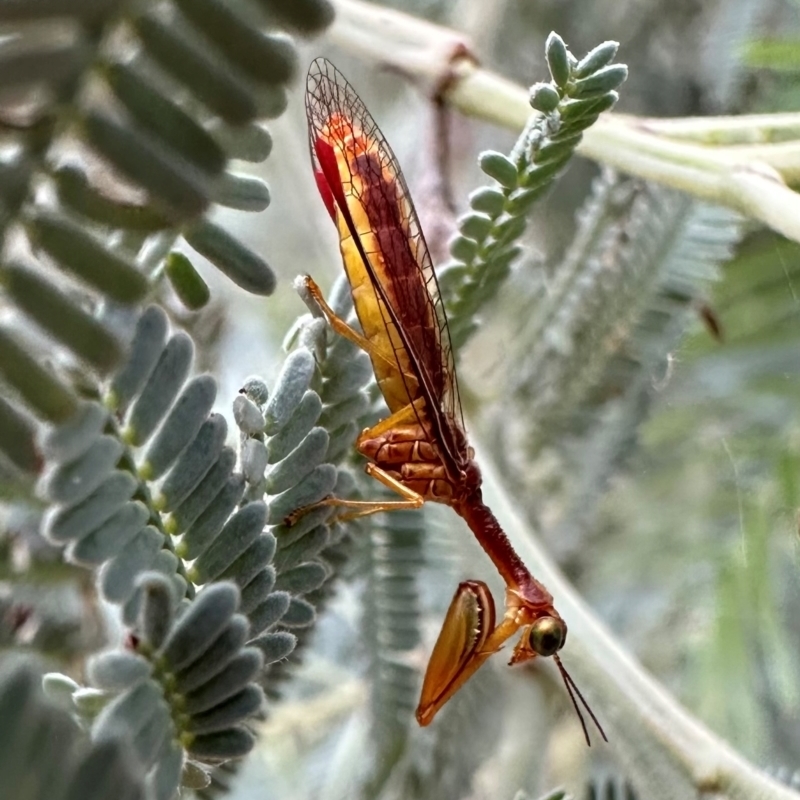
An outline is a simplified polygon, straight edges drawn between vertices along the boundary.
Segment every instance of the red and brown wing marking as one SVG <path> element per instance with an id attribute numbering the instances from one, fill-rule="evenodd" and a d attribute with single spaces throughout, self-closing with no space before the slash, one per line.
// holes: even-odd
<path id="1" fill-rule="evenodd" d="M 462 470 L 467 457 L 455 368 L 447 322 L 431 260 L 412 201 L 395 156 L 366 107 L 344 77 L 326 59 L 315 59 L 308 73 L 306 103 L 312 159 L 318 187 L 330 214 L 339 227 L 343 254 L 364 336 L 388 340 L 397 362 L 397 368 L 389 378 L 399 377 L 405 389 L 400 393 L 385 389 L 378 371 L 387 368 L 373 361 L 382 390 L 392 412 L 423 395 L 428 409 L 427 419 L 418 419 L 440 448 L 449 473 Z"/>

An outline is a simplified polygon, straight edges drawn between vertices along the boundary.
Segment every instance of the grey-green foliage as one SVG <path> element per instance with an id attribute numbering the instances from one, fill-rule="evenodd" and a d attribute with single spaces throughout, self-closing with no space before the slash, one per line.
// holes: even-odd
<path id="1" fill-rule="evenodd" d="M 50 540 L 68 544 L 67 558 L 100 569 L 100 587 L 106 599 L 123 605 L 123 617 L 136 634 L 132 651 L 114 651 L 95 661 L 91 673 L 95 686 L 118 694 L 93 724 L 94 735 L 123 735 L 130 718 L 135 741 L 141 740 L 141 764 L 166 799 L 179 781 L 184 754 L 198 766 L 243 756 L 253 745 L 253 737 L 236 722 L 259 710 L 260 684 L 273 693 L 284 663 L 302 634 L 312 626 L 340 560 L 343 526 L 326 524 L 333 509 L 320 508 L 287 525 L 286 516 L 331 494 L 348 494 L 347 476 L 334 466 L 344 451 L 320 421 L 344 416 L 337 409 L 370 406 L 363 387 L 369 373 L 359 366 L 345 382 L 339 377 L 331 390 L 326 374 L 329 331 L 310 318 L 300 326 L 299 345 L 289 356 L 271 392 L 260 379 L 248 379 L 233 408 L 241 433 L 238 472 L 236 454 L 225 445 L 226 426 L 223 417 L 210 413 L 217 387 L 207 375 L 190 378 L 192 343 L 183 333 L 170 335 L 164 311 L 152 306 L 139 317 L 128 360 L 111 382 L 105 408 L 96 403 L 85 404 L 82 415 L 51 433 L 42 446 L 52 466 L 43 484 L 52 504 L 45 529 Z M 337 337 L 330 346 L 331 356 L 358 365 L 365 357 Z M 338 306 L 346 315 L 348 294 L 340 292 Z M 195 586 L 206 586 L 196 598 Z"/>
<path id="2" fill-rule="evenodd" d="M 0 51 L 0 130 L 5 148 L 0 168 L 0 229 L 7 254 L 26 239 L 32 254 L 0 263 L 0 287 L 6 307 L 14 311 L 0 330 L 0 463 L 3 475 L 46 509 L 44 531 L 70 561 L 95 571 L 103 598 L 119 605 L 131 632 L 127 646 L 96 658 L 90 671 L 96 687 L 81 687 L 55 675 L 46 681 L 101 742 L 111 776 L 119 741 L 129 740 L 152 797 L 171 798 L 179 785 L 207 785 L 206 765 L 242 756 L 252 747 L 253 735 L 239 723 L 261 710 L 266 665 L 284 659 L 296 645 L 291 629 L 310 626 L 316 607 L 302 598 L 329 577 L 329 567 L 300 546 L 275 566 L 276 538 L 265 528 L 269 511 L 281 522 L 279 506 L 255 498 L 239 509 L 247 479 L 235 469 L 237 454 L 226 446 L 225 418 L 210 412 L 217 392 L 213 377 L 191 374 L 194 346 L 187 334 L 171 332 L 165 313 L 155 305 L 138 314 L 143 299 L 163 293 L 165 275 L 189 309 L 205 305 L 208 290 L 187 257 L 175 252 L 160 266 L 179 236 L 241 287 L 259 294 L 271 294 L 276 279 L 266 262 L 205 216 L 214 204 L 260 212 L 271 200 L 264 182 L 226 170 L 230 158 L 262 162 L 271 151 L 271 137 L 260 121 L 281 114 L 298 59 L 293 45 L 280 28 L 313 34 L 331 21 L 327 0 L 306 0 L 300 8 L 269 0 L 180 2 L 144 6 L 134 2 L 0 3 L 0 21 L 8 35 Z M 4 606 L 4 645 L 14 646 L 35 608 L 25 605 L 22 592 Z M 295 400 L 281 391 L 296 369 L 276 385 L 277 410 L 291 419 Z M 75 580 L 75 572 L 60 573 L 43 562 L 36 567 L 39 580 Z M 4 730 L 25 742 L 25 727 L 4 714 Z M 322 463 L 325 494 L 336 484 L 336 468 Z M 285 468 L 283 502 L 300 478 Z M 3 576 L 24 583 L 6 563 L 3 549 Z M 253 458 L 243 452 L 242 469 L 253 473 Z M 113 781 L 116 794 L 128 796 L 121 778 Z"/>
<path id="3" fill-rule="evenodd" d="M 424 563 L 425 514 L 418 511 L 398 511 L 383 516 L 374 522 L 368 535 L 367 552 L 368 583 L 363 606 L 363 627 L 370 657 L 369 671 L 375 772 L 367 776 L 367 785 L 363 791 L 364 796 L 378 796 L 396 765 L 403 755 L 419 693 L 419 673 L 409 662 L 409 655 L 421 644 L 418 575 Z"/>
<path id="4" fill-rule="evenodd" d="M 219 762 L 244 756 L 251 748 L 255 739 L 244 723 L 262 708 L 265 697 L 256 683 L 266 658 L 261 648 L 245 645 L 248 633 L 248 619 L 236 613 L 239 602 L 239 589 L 231 583 L 219 582 L 208 588 L 175 620 L 175 591 L 170 581 L 158 573 L 143 573 L 137 581 L 143 593 L 135 636 L 126 647 L 99 653 L 90 660 L 88 671 L 95 688 L 85 689 L 56 672 L 45 677 L 46 691 L 65 705 L 88 727 L 95 742 L 129 742 L 127 749 L 135 774 L 145 778 L 151 797 L 170 800 L 180 782 L 187 786 L 206 785 L 205 770 Z"/>
<path id="5" fill-rule="evenodd" d="M 143 594 L 135 644 L 128 650 L 112 651 L 96 656 L 88 665 L 92 683 L 113 695 L 92 723 L 92 737 L 98 741 L 130 738 L 141 772 L 145 773 L 156 797 L 170 800 L 182 778 L 185 758 L 197 768 L 244 756 L 253 746 L 254 736 L 244 723 L 260 710 L 265 697 L 256 683 L 266 660 L 262 648 L 244 645 L 248 635 L 248 620 L 237 612 L 240 591 L 234 584 L 220 581 L 206 588 L 178 619 L 174 620 L 174 589 L 160 574 L 143 574 L 139 581 Z"/>
<path id="6" fill-rule="evenodd" d="M 471 210 L 458 220 L 459 233 L 450 243 L 452 262 L 445 267 L 441 277 L 442 290 L 447 298 L 450 333 L 456 347 L 461 346 L 477 327 L 476 314 L 496 294 L 521 250 L 518 241 L 527 227 L 527 214 L 569 162 L 586 129 L 594 123 L 602 112 L 611 109 L 618 99 L 616 90 L 627 76 L 627 66 L 612 63 L 619 46 L 613 41 L 600 44 L 579 61 L 568 50 L 561 37 L 551 32 L 546 44 L 546 55 L 552 81 L 532 86 L 530 100 L 534 113 L 520 136 L 510 157 L 489 150 L 480 155 L 480 167 L 496 184 L 473 191 L 469 198 Z"/>
<path id="7" fill-rule="evenodd" d="M 172 577 L 177 597 L 193 593 L 161 520 L 158 509 L 175 506 L 191 492 L 222 453 L 226 426 L 221 416 L 208 416 L 216 395 L 216 384 L 209 375 L 188 379 L 194 349 L 190 338 L 180 333 L 170 336 L 165 313 L 153 305 L 140 316 L 131 344 L 129 360 L 112 380 L 105 406 L 96 401 L 82 403 L 79 410 L 68 423 L 54 428 L 42 439 L 41 450 L 49 464 L 39 487 L 49 506 L 43 531 L 53 543 L 67 544 L 67 557 L 76 563 L 102 569 L 101 585 L 107 600 L 123 604 L 128 621 L 135 619 L 139 600 L 135 579 L 140 571 L 153 568 Z M 169 472 L 161 488 L 167 494 L 153 498 L 146 481 L 155 481 Z"/>
<path id="8" fill-rule="evenodd" d="M 616 776 L 605 776 L 603 777 L 598 777 L 589 782 L 587 789 L 587 796 L 588 800 L 636 800 L 637 796 L 635 792 L 628 782 Z"/>
<path id="9" fill-rule="evenodd" d="M 681 195 L 605 176 L 596 182 L 594 193 L 580 218 L 579 232 L 564 260 L 555 267 L 547 291 L 538 291 L 522 338 L 531 344 L 515 372 L 513 388 L 523 402 L 535 402 L 537 424 L 549 435 L 583 403 L 602 405 L 593 395 L 612 394 L 614 385 L 629 385 L 635 373 L 653 375 L 684 329 L 689 313 L 696 312 L 741 237 L 741 220 L 733 213 L 693 202 Z"/>
<path id="10" fill-rule="evenodd" d="M 18 800 L 106 800 L 110 795 L 126 800 L 143 800 L 146 796 L 143 778 L 136 770 L 124 741 L 108 740 L 88 741 L 78 725 L 66 711 L 46 701 L 41 689 L 41 676 L 30 665 L 17 665 L 0 675 L 0 715 L 4 723 L 0 727 L 0 797 Z"/>
<path id="11" fill-rule="evenodd" d="M 340 575 L 349 553 L 349 532 L 354 525 L 345 525 L 333 519 L 335 509 L 323 507 L 312 510 L 290 526 L 283 518 L 289 512 L 322 499 L 329 494 L 339 497 L 351 497 L 356 491 L 355 482 L 348 468 L 332 468 L 346 461 L 358 431 L 366 425 L 372 412 L 372 404 L 365 387 L 371 378 L 368 357 L 346 340 L 333 333 L 323 320 L 313 315 L 302 318 L 292 337 L 304 363 L 310 354 L 316 366 L 310 376 L 310 387 L 290 380 L 263 401 L 265 422 L 267 465 L 263 479 L 277 545 L 274 561 L 278 576 L 278 583 L 293 595 L 282 621 L 297 637 L 297 647 L 292 657 L 273 666 L 267 692 L 276 692 L 299 659 L 313 629 L 312 624 L 331 596 L 335 579 Z M 335 312 L 345 320 L 353 312 L 348 282 L 342 276 L 333 287 L 328 300 Z M 291 415 L 279 409 L 280 396 L 290 396 L 295 406 Z M 241 426 L 244 445 L 253 438 L 247 426 Z"/>
<path id="12" fill-rule="evenodd" d="M 297 641 L 313 624 L 341 560 L 344 528 L 326 523 L 333 509 L 320 508 L 287 525 L 287 514 L 332 494 L 346 495 L 353 483 L 334 464 L 344 453 L 334 420 L 340 419 L 350 437 L 351 409 L 370 407 L 363 388 L 369 374 L 361 362 L 367 358 L 310 317 L 299 326 L 299 345 L 289 356 L 271 392 L 260 379 L 248 379 L 233 408 L 241 434 L 239 458 L 225 443 L 227 425 L 220 415 L 211 413 L 217 386 L 209 376 L 190 377 L 193 348 L 186 334 L 171 334 L 164 312 L 152 305 L 138 319 L 128 360 L 112 379 L 104 405 L 87 401 L 68 424 L 53 429 L 40 445 L 49 466 L 41 487 L 50 504 L 44 531 L 53 543 L 67 544 L 67 559 L 100 570 L 99 585 L 106 600 L 123 605 L 123 616 L 135 636 L 129 648 L 110 651 L 91 662 L 90 679 L 105 695 L 74 685 L 70 700 L 77 710 L 92 707 L 87 720 L 95 737 L 133 736 L 142 769 L 159 797 L 170 798 L 182 777 L 197 785 L 201 766 L 241 757 L 252 747 L 253 737 L 241 723 L 262 707 L 261 685 L 273 694 Z M 348 379 L 327 377 L 330 360 L 353 365 Z M 350 294 L 340 291 L 332 300 L 345 315 Z M 195 598 L 195 586 L 205 587 Z"/>
<path id="13" fill-rule="evenodd" d="M 0 4 L 0 21 L 7 36 L 0 51 L 0 132 L 5 150 L 0 163 L 0 231 L 6 254 L 0 266 L 0 291 L 25 324 L 0 326 L 0 378 L 5 386 L 0 421 L 0 458 L 11 473 L 34 474 L 43 466 L 36 450 L 34 418 L 61 425 L 78 412 L 74 370 L 85 374 L 88 381 L 109 375 L 124 357 L 125 332 L 114 309 L 136 307 L 148 295 L 161 291 L 164 276 L 190 309 L 207 303 L 208 289 L 186 256 L 175 253 L 161 266 L 179 236 L 238 285 L 256 294 L 271 294 L 276 280 L 266 261 L 205 216 L 215 204 L 257 212 L 269 205 L 269 189 L 261 180 L 229 170 L 230 158 L 263 161 L 271 150 L 271 136 L 261 122 L 284 112 L 287 84 L 296 73 L 298 56 L 282 29 L 314 34 L 330 22 L 333 13 L 327 0 L 307 0 L 301 10 L 268 0 L 170 2 L 154 5 L 116 0 L 101 2 L 33 2 Z M 62 359 L 49 358 L 40 334 L 58 343 Z M 21 256 L 20 237 L 27 239 L 32 255 Z"/>
<path id="14" fill-rule="evenodd" d="M 239 723 L 259 710 L 262 689 L 274 696 L 288 673 L 288 657 L 311 630 L 342 560 L 344 527 L 327 524 L 332 508 L 311 511 L 291 526 L 284 521 L 288 513 L 332 494 L 346 495 L 352 483 L 332 462 L 328 433 L 318 424 L 321 416 L 336 417 L 338 406 L 369 405 L 363 387 L 369 373 L 361 368 L 330 392 L 326 379 L 329 337 L 331 355 L 349 362 L 365 358 L 310 318 L 300 325 L 299 345 L 289 356 L 271 392 L 260 378 L 248 379 L 234 405 L 234 417 L 240 430 L 239 473 L 234 452 L 225 445 L 225 421 L 204 405 L 177 400 L 172 407 L 156 392 L 148 392 L 153 373 L 174 398 L 189 368 L 184 359 L 191 354 L 167 335 L 163 312 L 151 307 L 140 318 L 129 361 L 114 380 L 108 402 L 117 412 L 143 500 L 130 501 L 124 491 L 103 500 L 104 482 L 94 497 L 95 506 L 146 509 L 131 542 L 103 567 L 102 589 L 109 600 L 124 603 L 123 616 L 134 627 L 134 651 L 112 651 L 94 660 L 90 674 L 94 684 L 117 695 L 92 726 L 112 736 L 132 732 L 142 748 L 141 767 L 165 798 L 181 778 L 198 786 L 204 767 L 243 756 L 253 745 L 253 736 Z M 69 552 L 87 559 L 83 540 L 113 548 L 119 526 L 86 532 L 97 520 L 81 508 L 67 516 L 77 542 Z M 110 476 L 130 491 L 136 481 L 123 469 Z M 181 441 L 171 447 L 147 442 L 147 433 L 160 425 L 156 440 Z M 337 307 L 346 315 L 349 294 L 340 292 Z M 141 573 L 161 567 L 167 576 Z M 196 584 L 205 587 L 191 603 Z M 86 690 L 76 687 L 75 695 L 82 699 Z M 139 458 L 135 444 L 147 449 Z M 170 369 L 158 369 L 166 357 Z M 171 461 L 157 455 L 172 452 Z"/>
<path id="15" fill-rule="evenodd" d="M 536 422 L 527 425 L 527 451 L 533 454 L 557 440 L 566 455 L 572 484 L 558 540 L 567 551 L 575 529 L 586 525 L 612 476 L 619 470 L 636 443 L 638 427 L 647 416 L 661 379 L 669 377 L 670 356 L 689 324 L 699 316 L 712 287 L 742 236 L 742 220 L 735 214 L 656 188 L 602 175 L 580 215 L 578 233 L 563 260 L 554 269 L 546 292 L 539 288 L 530 300 L 531 317 L 520 338 L 527 345 L 519 353 L 511 387 L 517 402 Z"/>

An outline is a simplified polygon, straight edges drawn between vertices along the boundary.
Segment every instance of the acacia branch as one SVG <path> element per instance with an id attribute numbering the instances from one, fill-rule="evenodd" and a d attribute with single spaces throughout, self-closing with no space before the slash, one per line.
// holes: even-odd
<path id="1" fill-rule="evenodd" d="M 664 121 L 661 125 L 655 120 L 626 115 L 604 114 L 585 134 L 577 153 L 622 172 L 665 185 L 704 200 L 726 206 L 758 220 L 791 239 L 800 242 L 800 197 L 786 183 L 800 183 L 800 115 L 756 115 L 748 117 L 710 119 L 705 130 L 697 119 Z M 331 30 L 332 38 L 345 48 L 403 74 L 466 115 L 474 116 L 519 132 L 531 114 L 527 89 L 478 66 L 466 39 L 455 32 L 397 11 L 380 8 L 359 0 L 336 0 L 337 22 Z M 721 132 L 736 144 L 711 145 L 715 132 Z M 758 130 L 754 144 L 741 144 L 747 130 Z M 789 141 L 771 142 L 776 135 L 798 137 Z"/>

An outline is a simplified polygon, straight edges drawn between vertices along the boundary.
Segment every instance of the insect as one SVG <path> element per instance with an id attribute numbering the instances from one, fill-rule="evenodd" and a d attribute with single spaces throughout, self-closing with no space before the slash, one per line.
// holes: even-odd
<path id="1" fill-rule="evenodd" d="M 421 726 L 429 724 L 439 710 L 494 652 L 498 652 L 509 638 L 521 631 L 509 663 L 522 663 L 540 656 L 554 658 L 582 725 L 587 744 L 591 742 L 576 696 L 606 741 L 605 733 L 557 655 L 566 642 L 567 626 L 555 608 L 551 594 L 527 569 L 481 496 L 481 475 L 466 437 L 447 322 L 430 256 L 411 198 L 395 156 L 359 96 L 333 65 L 321 58 L 313 62 L 308 73 L 306 99 L 311 154 L 317 186 L 340 236 L 340 248 L 362 333 L 353 329 L 329 307 L 317 285 L 307 276 L 304 284 L 334 330 L 367 352 L 391 415 L 360 434 L 355 447 L 368 459 L 366 472 L 399 495 L 400 500 L 358 501 L 328 498 L 320 503 L 342 507 L 341 520 L 397 509 L 419 508 L 426 500 L 448 504 L 464 519 L 506 583 L 503 619 L 496 620 L 494 601 L 485 582 L 469 579 L 458 586 L 428 664 L 415 717 Z"/>

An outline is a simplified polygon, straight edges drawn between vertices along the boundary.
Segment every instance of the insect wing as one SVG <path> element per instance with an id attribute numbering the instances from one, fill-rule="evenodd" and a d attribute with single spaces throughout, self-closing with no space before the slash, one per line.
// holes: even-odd
<path id="1" fill-rule="evenodd" d="M 340 73 L 325 59 L 316 59 L 309 70 L 306 100 L 312 158 L 318 185 L 331 217 L 340 212 L 361 254 L 381 308 L 386 326 L 394 325 L 408 359 L 393 340 L 399 365 L 408 360 L 430 407 L 436 440 L 443 445 L 451 462 L 457 469 L 463 460 L 463 447 L 440 412 L 464 430 L 449 331 L 432 263 L 411 198 L 395 156 L 362 101 Z M 350 197 L 357 212 L 363 211 L 367 214 L 351 213 Z M 417 387 L 407 387 L 412 399 Z"/>

